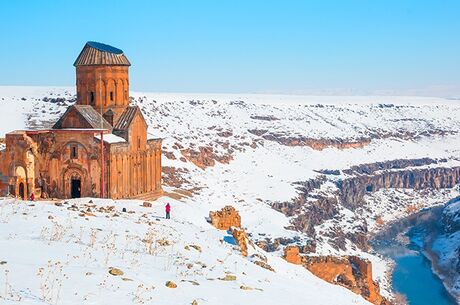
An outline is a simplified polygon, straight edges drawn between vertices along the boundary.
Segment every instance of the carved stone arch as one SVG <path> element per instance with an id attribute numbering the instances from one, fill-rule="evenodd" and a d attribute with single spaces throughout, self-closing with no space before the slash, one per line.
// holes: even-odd
<path id="1" fill-rule="evenodd" d="M 105 106 L 113 105 L 116 100 L 115 98 L 116 94 L 116 83 L 114 79 L 112 78 L 108 78 L 106 81 L 106 102 Z M 113 100 L 111 100 L 111 93 L 112 91 Z"/>
<path id="2" fill-rule="evenodd" d="M 79 142 L 74 140 L 70 140 L 59 146 L 57 150 L 58 151 L 60 152 L 60 159 L 62 160 L 66 159 L 64 157 L 65 154 L 69 154 L 68 153 L 66 149 L 67 146 L 76 145 L 79 147 L 82 147 L 86 155 L 89 156 L 89 151 L 86 146 Z"/>
<path id="3" fill-rule="evenodd" d="M 71 198 L 71 187 L 72 180 L 80 180 L 81 193 L 81 197 L 89 196 L 91 191 L 91 187 L 87 170 L 81 166 L 76 164 L 72 164 L 62 170 L 62 176 L 63 194 L 65 198 Z"/>
<path id="4" fill-rule="evenodd" d="M 124 84 L 123 79 L 119 78 L 117 81 L 116 88 L 116 104 L 119 105 L 123 105 L 124 103 L 123 93 L 124 91 Z"/>

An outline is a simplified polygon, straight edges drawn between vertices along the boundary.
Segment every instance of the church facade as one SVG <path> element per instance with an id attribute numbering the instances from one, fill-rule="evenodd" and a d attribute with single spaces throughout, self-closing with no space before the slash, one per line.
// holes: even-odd
<path id="1" fill-rule="evenodd" d="M 129 105 L 129 82 L 128 71 L 130 63 L 122 50 L 96 42 L 87 42 L 75 62 L 77 99 L 75 104 L 69 107 L 51 129 L 14 131 L 5 135 L 6 148 L 0 151 L 0 193 L 13 195 L 20 198 L 28 198 L 33 192 L 36 198 L 72 198 L 85 197 L 154 199 L 162 195 L 161 178 L 161 139 L 148 139 L 147 124 L 139 107 Z"/>

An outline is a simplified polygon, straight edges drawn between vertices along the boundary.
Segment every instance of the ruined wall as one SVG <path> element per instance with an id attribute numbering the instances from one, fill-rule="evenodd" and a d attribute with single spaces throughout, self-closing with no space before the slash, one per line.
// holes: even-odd
<path id="1" fill-rule="evenodd" d="M 212 225 L 218 229 L 224 230 L 228 230 L 232 227 L 241 227 L 241 218 L 238 212 L 234 207 L 230 206 L 226 206 L 219 211 L 210 211 L 209 214 L 210 220 Z"/>
<path id="2" fill-rule="evenodd" d="M 284 251 L 284 259 L 291 263 L 301 265 L 315 275 L 320 278 L 330 283 L 342 286 L 360 295 L 373 304 L 384 305 L 390 304 L 387 300 L 380 295 L 379 285 L 373 280 L 372 271 L 372 265 L 370 261 L 356 256 L 345 256 L 341 257 L 327 256 L 300 256 L 298 246 L 287 246 Z"/>

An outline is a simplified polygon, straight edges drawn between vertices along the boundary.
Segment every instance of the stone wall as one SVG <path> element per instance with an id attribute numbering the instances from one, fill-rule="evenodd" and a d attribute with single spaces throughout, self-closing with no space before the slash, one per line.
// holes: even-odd
<path id="1" fill-rule="evenodd" d="M 290 263 L 302 265 L 305 268 L 318 277 L 330 283 L 342 286 L 361 296 L 373 304 L 382 305 L 390 304 L 389 301 L 380 295 L 379 285 L 373 280 L 372 273 L 372 266 L 371 262 L 356 256 L 345 256 L 341 257 L 327 256 L 300 256 L 298 246 L 287 246 L 284 251 L 284 259 Z"/>
<path id="2" fill-rule="evenodd" d="M 226 206 L 219 211 L 210 211 L 209 216 L 211 224 L 218 229 L 223 230 L 228 230 L 232 227 L 241 227 L 241 220 L 240 216 L 238 212 L 234 207 L 230 206 Z"/>

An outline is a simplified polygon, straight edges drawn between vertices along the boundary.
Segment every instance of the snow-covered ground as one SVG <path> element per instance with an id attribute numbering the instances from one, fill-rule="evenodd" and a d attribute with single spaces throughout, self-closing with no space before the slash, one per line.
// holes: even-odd
<path id="1" fill-rule="evenodd" d="M 171 304 L 191 304 L 195 300 L 200 304 L 294 304 L 300 302 L 306 304 L 335 304 L 339 299 L 341 304 L 368 304 L 362 298 L 341 287 L 326 283 L 299 266 L 288 264 L 279 257 L 250 247 L 250 254 L 258 253 L 266 257 L 275 272 L 269 271 L 254 264 L 251 258 L 244 258 L 234 244 L 233 238 L 224 231 L 219 231 L 205 221 L 205 214 L 192 203 L 180 203 L 163 197 L 151 208 L 141 207 L 142 202 L 131 200 L 119 201 L 88 199 L 70 200 L 61 206 L 56 206 L 51 202 L 29 202 L 9 200 L 0 200 L 0 282 L 2 286 L 0 297 L 1 304 Z M 172 220 L 166 220 L 163 216 L 164 205 L 167 200 L 172 204 Z M 114 276 L 108 273 L 111 267 L 119 268 L 124 275 Z M 177 288 L 169 288 L 165 285 L 168 280 L 177 284 Z M 224 280 L 227 274 L 236 276 L 236 280 Z M 123 207 L 127 209 L 127 213 L 120 212 Z"/>
<path id="2" fill-rule="evenodd" d="M 243 225 L 252 238 L 265 237 L 290 237 L 309 238 L 305 234 L 287 229 L 291 219 L 270 207 L 270 203 L 290 201 L 300 193 L 294 182 L 318 178 L 320 170 L 344 170 L 359 164 L 400 159 L 432 158 L 446 161 L 428 166 L 458 166 L 460 162 L 460 103 L 438 98 L 402 97 L 343 97 L 268 95 L 140 93 L 132 92 L 132 103 L 140 106 L 148 122 L 150 136 L 163 138 L 163 165 L 182 179 L 181 183 L 165 185 L 165 190 L 172 193 L 185 190 L 194 193 L 177 201 L 164 198 L 155 203 L 153 209 L 138 208 L 138 202 L 127 201 L 112 203 L 117 206 L 126 205 L 135 210 L 136 214 L 123 214 L 117 218 L 101 216 L 84 218 L 64 208 L 38 204 L 33 207 L 4 201 L 1 215 L 8 215 L 2 225 L 1 249 L 11 249 L 5 259 L 0 253 L 0 260 L 9 261 L 0 268 L 10 268 L 11 288 L 24 296 L 31 295 L 29 302 L 40 302 L 40 281 L 34 268 L 47 267 L 48 259 L 62 263 L 66 275 L 85 283 L 79 286 L 62 283 L 61 304 L 64 296 L 67 304 L 82 304 L 83 297 L 88 297 L 87 304 L 102 304 L 116 300 L 123 304 L 135 301 L 138 285 L 159 304 L 189 304 L 196 297 L 198 304 L 216 304 L 215 297 L 226 301 L 218 304 L 256 303 L 291 304 L 301 301 L 317 304 L 337 304 L 333 300 L 341 299 L 340 304 L 357 304 L 363 301 L 339 287 L 320 282 L 308 272 L 289 265 L 279 259 L 280 253 L 263 253 L 277 272 L 273 274 L 240 257 L 225 240 L 225 233 L 212 229 L 203 219 L 209 212 L 230 204 L 240 211 Z M 75 99 L 74 88 L 0 87 L 0 134 L 16 129 L 49 127 Z M 320 233 L 335 224 L 353 230 L 349 224 L 367 219 L 370 230 L 378 230 L 380 222 L 387 223 L 404 216 L 415 209 L 445 202 L 458 193 L 457 189 L 443 191 L 419 192 L 408 190 L 382 190 L 366 196 L 366 205 L 359 213 L 340 207 L 338 215 L 315 229 Z M 343 149 L 328 147 L 322 150 L 315 150 L 308 146 L 287 146 L 259 135 L 254 130 L 284 138 L 306 138 L 319 140 L 356 141 L 370 138 L 370 143 L 359 148 Z M 374 267 L 374 276 L 382 284 L 385 296 L 390 292 L 384 278 L 388 263 L 376 256 L 364 253 L 350 244 L 344 253 L 331 248 L 325 237 L 317 248 L 319 254 L 357 254 L 371 259 Z M 198 151 L 200 147 L 212 148 L 217 157 L 231 156 L 228 164 L 219 162 L 203 169 L 182 158 L 184 148 Z M 155 239 L 167 239 L 174 242 L 173 246 L 159 247 L 155 255 L 141 252 L 141 240 L 150 229 L 155 230 Z M 173 201 L 174 220 L 168 223 L 161 219 L 157 222 L 152 215 L 161 213 L 165 200 Z M 53 240 L 41 233 L 47 225 L 52 233 L 58 218 L 61 226 L 71 226 L 60 240 Z M 180 282 L 177 290 L 167 290 L 163 281 L 189 279 L 195 275 L 200 287 Z M 120 267 L 133 282 L 108 275 L 107 270 L 109 266 Z M 196 273 L 183 266 L 189 261 L 204 261 L 208 267 Z M 237 273 L 237 281 L 230 283 L 207 279 L 220 277 L 226 271 Z M 201 248 L 210 247 L 199 254 L 182 250 L 187 243 L 200 243 Z M 106 250 L 110 234 L 116 235 L 116 250 Z M 335 186 L 329 181 L 320 188 L 323 193 L 333 193 Z M 97 244 L 90 245 L 91 228 L 98 230 Z M 13 250 L 27 253 L 15 264 Z M 240 285 L 246 285 L 264 290 L 242 291 Z M 28 255 L 37 244 L 39 255 Z M 28 265 L 33 275 L 23 279 Z M 103 261 L 110 251 L 110 264 Z M 153 221 L 153 227 L 145 223 L 147 219 Z M 156 289 L 147 291 L 148 285 L 154 285 Z M 6 277 L 0 273 L 0 283 Z M 73 290 L 81 287 L 77 295 Z M 337 178 L 344 178 L 341 171 Z"/>
<path id="3" fill-rule="evenodd" d="M 442 277 L 448 277 L 448 282 L 447 287 L 456 294 L 457 300 L 460 300 L 460 273 L 459 275 L 460 267 L 460 199 L 448 205 L 444 210 L 443 214 L 445 232 L 436 238 L 433 243 L 432 248 L 439 258 L 437 265 L 441 268 L 449 271 L 448 276 L 440 275 Z"/>

